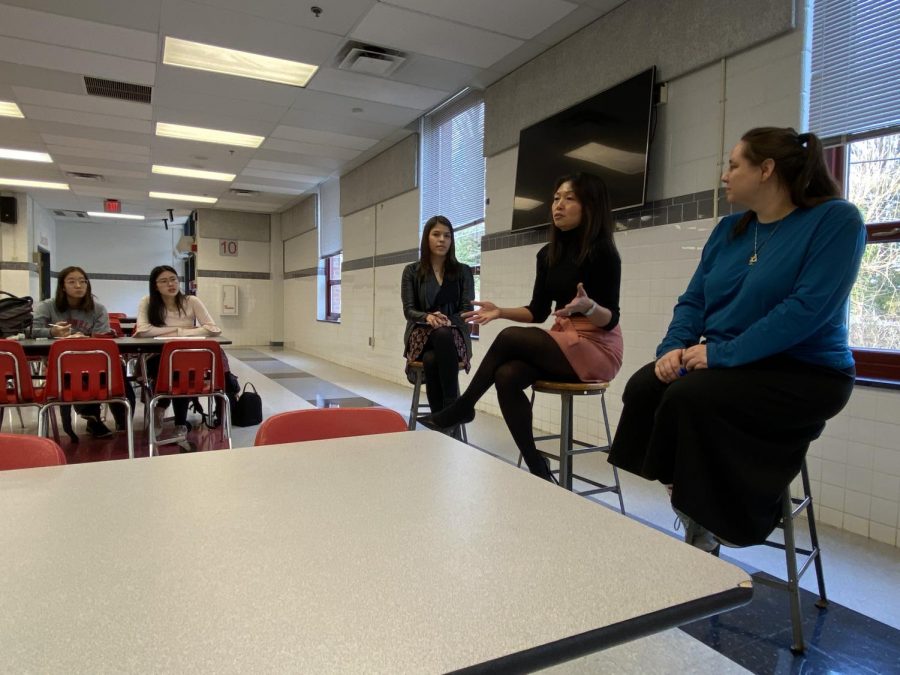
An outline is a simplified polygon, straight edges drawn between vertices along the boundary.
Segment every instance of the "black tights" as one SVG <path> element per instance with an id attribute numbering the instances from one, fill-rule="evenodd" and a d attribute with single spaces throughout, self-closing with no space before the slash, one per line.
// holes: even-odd
<path id="1" fill-rule="evenodd" d="M 491 386 L 495 385 L 501 411 L 513 438 L 531 472 L 550 481 L 551 475 L 547 463 L 537 450 L 533 437 L 531 404 L 524 390 L 537 380 L 578 381 L 578 377 L 555 340 L 544 329 L 533 327 L 509 327 L 500 332 L 487 352 L 466 390 L 455 403 L 434 417 L 435 424 L 442 427 L 451 427 L 474 415 L 474 405 Z"/>
<path id="2" fill-rule="evenodd" d="M 458 398 L 458 357 L 453 334 L 454 328 L 448 327 L 440 327 L 431 332 L 425 345 L 421 358 L 423 365 L 427 399 L 432 412 L 437 412 L 453 403 Z"/>

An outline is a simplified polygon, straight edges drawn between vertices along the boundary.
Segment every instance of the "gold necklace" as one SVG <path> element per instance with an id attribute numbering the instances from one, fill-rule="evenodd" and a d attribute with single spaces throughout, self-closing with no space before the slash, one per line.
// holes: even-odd
<path id="1" fill-rule="evenodd" d="M 754 239 L 754 248 L 753 253 L 747 263 L 752 266 L 758 261 L 758 254 L 774 235 L 782 223 L 785 218 L 781 218 L 776 224 L 773 230 L 761 245 L 757 246 L 758 238 L 758 229 L 759 223 L 758 219 L 755 220 Z"/>

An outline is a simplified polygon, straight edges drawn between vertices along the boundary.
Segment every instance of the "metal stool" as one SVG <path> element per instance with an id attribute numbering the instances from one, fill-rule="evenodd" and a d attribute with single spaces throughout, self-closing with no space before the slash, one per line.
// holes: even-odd
<path id="1" fill-rule="evenodd" d="M 766 540 L 765 545 L 785 550 L 788 581 L 774 580 L 756 576 L 753 581 L 769 586 L 786 590 L 789 596 L 793 636 L 792 653 L 799 654 L 805 651 L 800 603 L 799 580 L 811 564 L 814 562 L 820 598 L 815 603 L 818 608 L 825 609 L 828 603 L 825 587 L 821 556 L 813 510 L 812 499 L 806 462 L 805 458 L 800 472 L 804 496 L 797 498 L 791 497 L 790 486 L 786 488 L 783 500 L 783 516 L 779 526 L 784 531 L 784 543 Z M 803 549 L 796 546 L 793 520 L 806 509 L 811 549 Z M 797 567 L 797 553 L 808 556 L 799 571 Z"/>
<path id="2" fill-rule="evenodd" d="M 421 394 L 421 388 L 424 382 L 424 367 L 422 361 L 408 361 L 408 367 L 413 371 L 415 379 L 413 386 L 413 392 L 409 416 L 408 429 L 413 431 L 416 427 L 416 421 L 422 408 L 427 408 L 429 412 L 432 412 L 427 402 L 420 402 Z M 460 440 L 468 444 L 466 428 L 464 424 L 460 424 Z M 465 367 L 463 363 L 458 363 L 458 369 L 463 371 Z"/>
<path id="3" fill-rule="evenodd" d="M 572 456 L 594 452 L 603 452 L 608 454 L 612 438 L 605 401 L 605 393 L 609 386 L 608 382 L 587 383 L 583 382 L 557 382 L 538 380 L 532 386 L 531 404 L 533 408 L 536 393 L 543 393 L 561 396 L 560 434 L 555 434 L 535 437 L 535 442 L 559 438 L 560 448 L 558 456 L 539 450 L 543 456 L 559 462 L 559 484 L 572 492 L 573 477 L 596 487 L 576 493 L 583 496 L 612 492 L 617 493 L 621 514 L 625 512 L 617 468 L 612 466 L 614 485 L 607 485 L 573 473 Z M 573 438 L 573 396 L 594 396 L 600 395 L 602 416 L 607 441 L 606 445 L 597 446 Z M 521 454 L 517 466 L 521 466 L 522 459 Z"/>

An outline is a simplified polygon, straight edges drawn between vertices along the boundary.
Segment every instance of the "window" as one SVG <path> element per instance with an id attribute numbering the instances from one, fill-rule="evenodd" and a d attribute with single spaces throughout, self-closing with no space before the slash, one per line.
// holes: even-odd
<path id="1" fill-rule="evenodd" d="M 464 92 L 422 118 L 421 207 L 421 226 L 433 215 L 443 215 L 453 222 L 457 259 L 473 268 L 475 280 L 475 298 L 480 298 L 481 239 L 484 235 L 485 195 L 485 162 L 483 154 L 484 124 L 484 104 L 478 92 Z M 479 327 L 472 325 L 472 335 L 477 336 Z"/>
<path id="2" fill-rule="evenodd" d="M 325 258 L 325 276 L 326 286 L 325 291 L 326 311 L 325 320 L 339 322 L 341 315 L 341 276 L 342 254 L 339 253 Z"/>
<path id="3" fill-rule="evenodd" d="M 868 240 L 857 281 L 851 293 L 850 312 L 850 343 L 853 348 L 859 377 L 900 382 L 900 134 L 891 134 L 849 142 L 830 150 L 830 160 L 845 186 L 846 197 L 861 209 L 868 232 Z"/>

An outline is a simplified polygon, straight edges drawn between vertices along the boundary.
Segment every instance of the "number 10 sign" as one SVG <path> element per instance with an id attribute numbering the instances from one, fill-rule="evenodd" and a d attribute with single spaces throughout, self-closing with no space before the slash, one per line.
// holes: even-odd
<path id="1" fill-rule="evenodd" d="M 219 254 L 222 256 L 238 256 L 238 242 L 234 240 L 219 240 Z"/>

